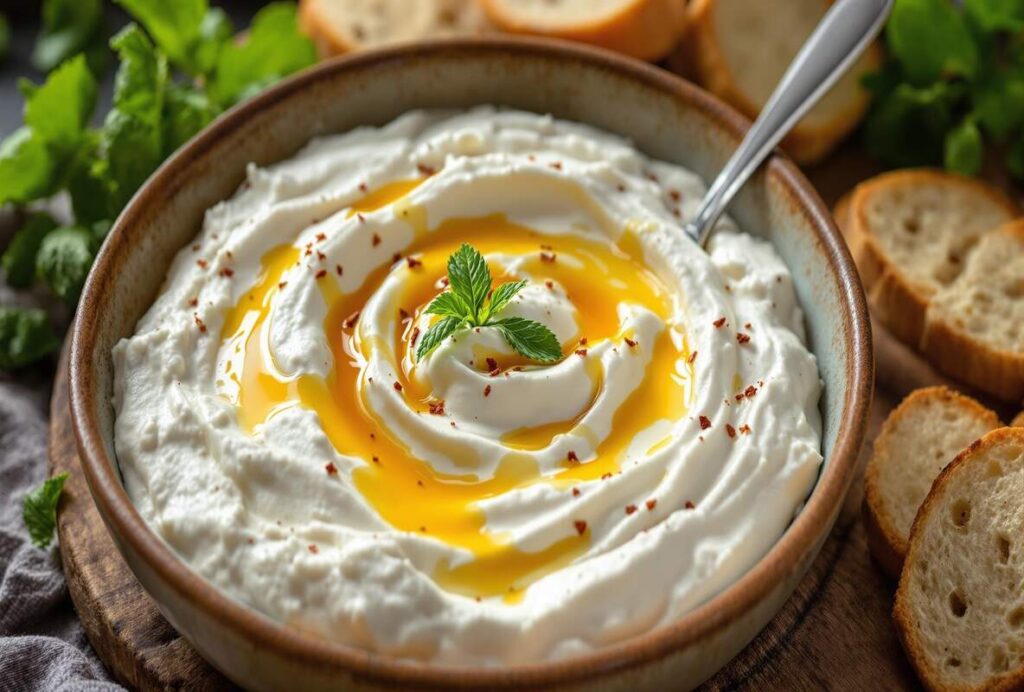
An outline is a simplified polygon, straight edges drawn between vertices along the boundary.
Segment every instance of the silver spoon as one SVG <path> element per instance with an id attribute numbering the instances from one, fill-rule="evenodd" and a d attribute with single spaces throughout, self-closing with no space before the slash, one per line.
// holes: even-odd
<path id="1" fill-rule="evenodd" d="M 708 190 L 694 219 L 686 224 L 685 232 L 700 245 L 704 246 L 716 222 L 737 193 L 766 158 L 792 128 L 849 69 L 880 31 L 891 10 L 894 0 L 838 0 L 830 9 L 792 62 L 769 100 L 735 152 Z"/>

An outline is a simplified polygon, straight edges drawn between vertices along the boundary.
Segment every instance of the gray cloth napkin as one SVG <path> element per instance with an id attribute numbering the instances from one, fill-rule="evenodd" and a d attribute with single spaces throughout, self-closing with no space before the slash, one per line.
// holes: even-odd
<path id="1" fill-rule="evenodd" d="M 55 543 L 47 550 L 38 549 L 31 544 L 21 516 L 22 498 L 47 476 L 47 412 L 51 381 L 43 368 L 14 376 L 0 375 L 0 692 L 103 691 L 124 689 L 113 682 L 89 645 L 68 595 Z"/>

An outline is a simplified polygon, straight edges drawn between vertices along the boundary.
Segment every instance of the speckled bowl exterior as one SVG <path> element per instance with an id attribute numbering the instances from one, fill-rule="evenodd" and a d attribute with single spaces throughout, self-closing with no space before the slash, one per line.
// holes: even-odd
<path id="1" fill-rule="evenodd" d="M 343 646 L 279 624 L 231 598 L 189 569 L 148 527 L 123 489 L 114 454 L 111 349 L 119 339 L 129 336 L 159 290 L 173 256 L 198 233 L 205 210 L 234 193 L 251 161 L 261 166 L 286 159 L 316 135 L 346 131 L 359 125 L 382 125 L 408 110 L 496 104 L 578 121 L 630 138 L 647 155 L 686 166 L 709 179 L 723 166 L 748 124 L 743 118 L 704 91 L 662 70 L 608 53 L 552 41 L 506 38 L 439 41 L 364 53 L 323 64 L 286 81 L 227 113 L 174 155 L 141 189 L 114 225 L 88 280 L 75 322 L 70 362 L 71 412 L 83 467 L 97 506 L 125 560 L 168 619 L 208 661 L 234 681 L 248 688 L 325 690 L 427 687 L 495 689 L 542 686 L 579 689 L 679 689 L 698 685 L 742 649 L 784 604 L 827 537 L 853 478 L 865 430 L 872 388 L 870 329 L 864 299 L 853 264 L 827 210 L 807 181 L 788 160 L 777 156 L 745 189 L 730 211 L 745 230 L 769 237 L 791 270 L 824 386 L 822 401 L 824 465 L 811 497 L 779 542 L 745 576 L 700 607 L 643 635 L 568 660 L 498 668 L 442 666 L 399 660 Z"/>

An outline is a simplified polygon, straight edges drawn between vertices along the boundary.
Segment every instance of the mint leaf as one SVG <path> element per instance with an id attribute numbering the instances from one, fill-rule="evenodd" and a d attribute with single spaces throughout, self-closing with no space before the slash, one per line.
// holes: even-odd
<path id="1" fill-rule="evenodd" d="M 894 166 L 905 167 L 937 164 L 942 161 L 944 148 L 945 134 L 953 124 L 953 109 L 962 93 L 960 86 L 938 82 L 928 88 L 920 89 L 905 83 L 899 85 L 887 94 L 877 97 L 875 105 L 865 123 L 864 132 L 866 149 L 873 158 Z"/>
<path id="2" fill-rule="evenodd" d="M 220 8 L 210 8 L 206 13 L 200 25 L 199 38 L 193 53 L 196 74 L 206 75 L 212 72 L 216 65 L 223 47 L 234 38 L 234 28 L 230 19 Z"/>
<path id="3" fill-rule="evenodd" d="M 1006 31 L 1016 33 L 1024 30 L 1024 4 L 1017 0 L 966 0 L 963 4 L 965 12 L 984 32 Z"/>
<path id="4" fill-rule="evenodd" d="M 204 92 L 194 87 L 172 83 L 166 88 L 162 125 L 163 155 L 167 157 L 196 134 L 219 114 L 219 110 L 210 100 Z"/>
<path id="5" fill-rule="evenodd" d="M 56 510 L 65 483 L 68 477 L 68 473 L 64 473 L 48 479 L 39 487 L 25 496 L 23 503 L 23 519 L 33 544 L 40 548 L 47 548 L 52 541 L 56 523 Z"/>
<path id="6" fill-rule="evenodd" d="M 86 63 L 84 55 L 78 55 L 53 71 L 41 86 L 25 88 L 28 92 L 25 109 L 25 124 L 45 141 L 64 152 L 72 150 L 80 140 L 90 120 L 96 104 L 97 88 L 96 82 Z"/>
<path id="7" fill-rule="evenodd" d="M 99 159 L 101 134 L 94 131 L 88 131 L 74 157 L 69 164 L 65 184 L 70 197 L 75 218 L 79 224 L 90 224 L 100 220 L 115 217 L 120 208 L 112 208 L 112 185 L 105 174 L 106 162 Z"/>
<path id="8" fill-rule="evenodd" d="M 519 354 L 529 359 L 544 362 L 550 362 L 558 360 L 561 356 L 561 348 L 557 338 L 551 330 L 541 323 L 518 317 L 512 317 L 493 322 L 489 325 L 498 328 L 508 344 Z"/>
<path id="9" fill-rule="evenodd" d="M 482 317 L 482 322 L 486 323 L 489 318 L 504 309 L 511 301 L 528 283 L 524 280 L 504 283 L 494 290 Z"/>
<path id="10" fill-rule="evenodd" d="M 42 30 L 36 42 L 32 56 L 32 63 L 40 71 L 49 72 L 70 57 L 80 53 L 85 53 L 91 70 L 96 74 L 103 73 L 108 57 L 104 38 L 106 30 L 102 0 L 45 0 L 42 4 Z"/>
<path id="11" fill-rule="evenodd" d="M 36 273 L 51 289 L 54 293 L 72 305 L 76 302 L 94 259 L 94 240 L 89 230 L 78 227 L 63 227 L 50 232 L 44 237 L 36 259 Z"/>
<path id="12" fill-rule="evenodd" d="M 972 114 L 979 125 L 997 139 L 1003 139 L 1024 123 L 1024 69 L 1019 67 L 1014 69 L 993 71 L 979 77 L 978 83 L 973 86 L 971 92 L 973 107 Z"/>
<path id="13" fill-rule="evenodd" d="M 249 30 L 248 36 L 243 43 L 230 42 L 224 45 L 220 53 L 214 75 L 209 90 L 212 98 L 224 108 L 255 94 L 259 90 L 283 77 L 313 64 L 316 59 L 314 44 L 298 30 L 295 4 L 291 3 L 272 3 L 259 11 L 255 16 Z"/>
<path id="14" fill-rule="evenodd" d="M 56 349 L 59 342 L 43 310 L 0 306 L 0 370 L 7 371 L 32 363 Z"/>
<path id="15" fill-rule="evenodd" d="M 193 51 L 200 38 L 201 26 L 209 8 L 206 0 L 116 0 L 130 15 L 142 24 L 163 52 L 177 65 L 193 74 L 198 74 L 194 58 Z"/>
<path id="16" fill-rule="evenodd" d="M 456 317 L 469 320 L 472 316 L 464 302 L 454 293 L 449 290 L 435 297 L 424 311 L 428 314 Z"/>
<path id="17" fill-rule="evenodd" d="M 21 127 L 0 143 L 0 205 L 9 202 L 20 203 L 43 197 L 53 190 L 56 165 L 42 137 L 27 127 Z"/>
<path id="18" fill-rule="evenodd" d="M 948 132 L 945 140 L 944 163 L 947 170 L 966 176 L 975 176 L 981 169 L 983 160 L 984 148 L 980 131 L 975 123 L 969 117 L 958 127 Z"/>
<path id="19" fill-rule="evenodd" d="M 30 286 L 35 276 L 35 259 L 45 235 L 57 227 L 57 223 L 48 214 L 42 213 L 31 214 L 14 235 L 0 259 L 0 264 L 4 271 L 6 280 L 9 285 L 16 288 L 24 288 Z"/>
<path id="20" fill-rule="evenodd" d="M 491 288 L 492 281 L 489 269 L 482 255 L 474 248 L 468 244 L 463 244 L 449 259 L 447 267 L 451 290 L 456 294 L 469 309 L 474 324 L 478 324 L 477 319 L 483 307 L 484 302 Z"/>
<path id="21" fill-rule="evenodd" d="M 419 360 L 427 356 L 434 350 L 448 337 L 464 325 L 464 320 L 458 317 L 449 316 L 445 317 L 434 324 L 427 331 L 420 339 L 416 354 L 416 359 Z"/>
<path id="22" fill-rule="evenodd" d="M 978 48 L 963 16 L 949 0 L 896 0 L 887 27 L 887 36 L 890 48 L 895 56 L 902 64 L 910 80 L 917 85 L 926 85 L 949 75 L 972 77 L 977 73 L 979 60 Z"/>

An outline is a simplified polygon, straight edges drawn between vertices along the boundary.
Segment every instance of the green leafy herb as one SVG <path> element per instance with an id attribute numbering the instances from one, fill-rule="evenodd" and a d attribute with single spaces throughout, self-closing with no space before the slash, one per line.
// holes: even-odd
<path id="1" fill-rule="evenodd" d="M 208 9 L 206 0 L 117 0 L 117 2 L 143 25 L 164 54 L 174 63 L 183 67 L 193 74 L 199 73 L 193 61 L 194 51 L 199 40 L 201 27 Z"/>
<path id="2" fill-rule="evenodd" d="M 56 167 L 43 138 L 29 128 L 22 126 L 0 143 L 0 205 L 10 202 L 22 203 L 48 195 L 53 190 L 53 180 Z"/>
<path id="3" fill-rule="evenodd" d="M 38 87 L 29 82 L 23 82 L 22 90 L 27 94 L 24 117 L 26 125 L 51 146 L 65 153 L 73 150 L 80 141 L 95 107 L 97 92 L 96 82 L 86 63 L 85 57 L 80 55 L 65 62 L 50 74 L 44 83 Z"/>
<path id="4" fill-rule="evenodd" d="M 68 477 L 66 472 L 48 479 L 40 486 L 24 497 L 23 504 L 23 519 L 33 544 L 40 548 L 47 548 L 52 541 L 56 523 L 56 510 L 65 483 Z"/>
<path id="5" fill-rule="evenodd" d="M 99 74 L 103 72 L 108 58 L 105 42 L 105 30 L 103 0 L 45 0 L 42 4 L 42 18 L 43 28 L 36 43 L 32 57 L 34 67 L 47 73 L 69 58 L 79 53 L 84 53 L 93 72 Z"/>
<path id="6" fill-rule="evenodd" d="M 47 213 L 32 214 L 14 235 L 0 259 L 0 265 L 3 269 L 8 284 L 13 287 L 22 288 L 29 286 L 34 278 L 36 256 L 45 236 L 57 227 L 57 223 Z"/>
<path id="7" fill-rule="evenodd" d="M 45 234 L 36 257 L 36 273 L 51 289 L 55 294 L 72 304 L 76 302 L 94 258 L 94 239 L 92 233 L 87 229 L 79 227 L 63 227 Z"/>
<path id="8" fill-rule="evenodd" d="M 464 243 L 448 260 L 448 276 L 451 289 L 438 295 L 426 308 L 426 313 L 442 316 L 421 338 L 416 353 L 417 360 L 426 357 L 447 338 L 461 329 L 472 327 L 491 327 L 497 329 L 511 348 L 524 357 L 541 362 L 552 362 L 561 357 L 561 348 L 556 336 L 543 324 L 520 317 L 494 319 L 526 285 L 526 281 L 507 282 L 492 290 L 492 278 L 485 260 L 478 250 Z"/>
<path id="9" fill-rule="evenodd" d="M 42 310 L 0 306 L 0 370 L 11 370 L 31 363 L 54 351 L 58 344 L 58 339 L 49 323 L 46 315 Z"/>
<path id="10" fill-rule="evenodd" d="M 1024 3 L 1019 0 L 965 0 L 961 11 L 952 0 L 896 0 L 886 31 L 890 58 L 880 71 L 867 76 L 863 83 L 875 98 L 864 128 L 865 142 L 870 155 L 893 166 L 944 165 L 949 170 L 966 175 L 976 175 L 981 169 L 987 143 L 1005 144 L 1008 169 L 1021 178 L 1017 145 L 1024 133 Z"/>

